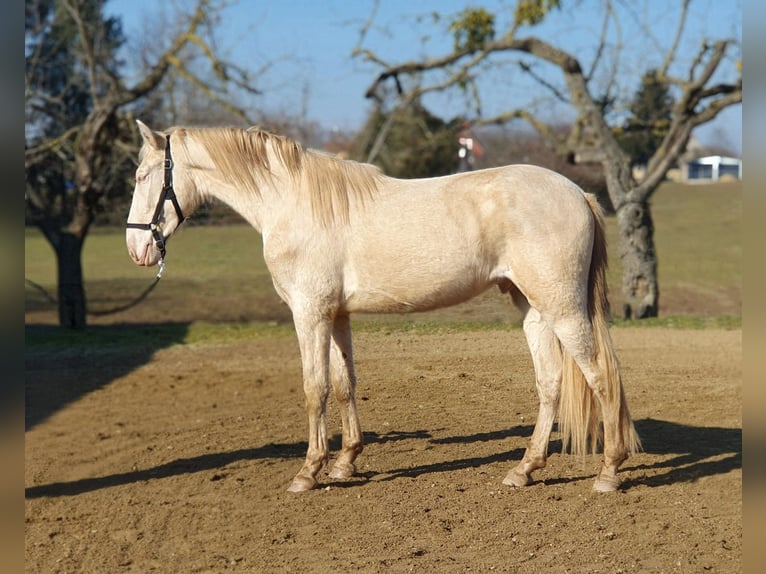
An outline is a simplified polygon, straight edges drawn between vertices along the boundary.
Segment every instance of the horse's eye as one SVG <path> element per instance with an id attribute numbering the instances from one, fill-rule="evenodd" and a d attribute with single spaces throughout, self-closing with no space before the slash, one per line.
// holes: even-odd
<path id="1" fill-rule="evenodd" d="M 142 183 L 146 181 L 147 177 L 148 177 L 146 173 L 139 173 L 141 174 L 136 174 L 136 182 L 138 183 Z"/>

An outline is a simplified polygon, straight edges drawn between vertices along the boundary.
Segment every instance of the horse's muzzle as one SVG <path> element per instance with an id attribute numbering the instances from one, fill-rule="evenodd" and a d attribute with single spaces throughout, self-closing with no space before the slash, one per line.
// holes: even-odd
<path id="1" fill-rule="evenodd" d="M 126 233 L 126 241 L 129 255 L 135 264 L 150 267 L 157 264 L 161 257 L 160 252 L 155 243 L 151 234 L 138 230 L 128 229 Z"/>

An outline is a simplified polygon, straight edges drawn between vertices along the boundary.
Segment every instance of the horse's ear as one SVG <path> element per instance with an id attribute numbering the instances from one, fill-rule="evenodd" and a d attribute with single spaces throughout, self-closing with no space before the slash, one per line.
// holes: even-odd
<path id="1" fill-rule="evenodd" d="M 163 135 L 153 131 L 144 123 L 137 119 L 136 121 L 144 143 L 158 150 L 161 150 L 165 148 L 165 138 Z"/>

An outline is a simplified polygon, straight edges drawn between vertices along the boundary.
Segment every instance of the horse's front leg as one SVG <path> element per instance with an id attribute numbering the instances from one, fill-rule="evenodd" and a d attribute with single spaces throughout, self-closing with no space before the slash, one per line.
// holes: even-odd
<path id="1" fill-rule="evenodd" d="M 329 352 L 332 324 L 332 319 L 318 313 L 294 312 L 294 321 L 300 348 L 303 373 L 303 382 L 309 427 L 307 456 L 304 463 L 287 490 L 291 492 L 300 492 L 310 490 L 317 486 L 317 475 L 328 458 L 328 445 L 326 415 L 326 404 L 329 391 Z"/>
<path id="2" fill-rule="evenodd" d="M 342 450 L 335 462 L 329 476 L 334 479 L 343 479 L 352 477 L 356 471 L 354 461 L 363 449 L 363 438 L 357 412 L 355 397 L 356 379 L 354 371 L 350 320 L 348 316 L 339 316 L 335 319 L 330 350 L 330 377 L 335 397 L 339 405 L 342 421 Z"/>

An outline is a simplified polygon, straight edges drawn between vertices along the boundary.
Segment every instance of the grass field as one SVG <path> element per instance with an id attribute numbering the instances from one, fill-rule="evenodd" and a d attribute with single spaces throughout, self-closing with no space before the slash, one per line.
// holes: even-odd
<path id="1" fill-rule="evenodd" d="M 741 231 L 742 199 L 741 183 L 696 186 L 665 184 L 652 199 L 659 262 L 660 314 L 666 324 L 680 323 L 684 325 L 738 324 L 741 313 L 742 251 Z M 138 323 L 197 323 L 201 324 L 262 323 L 279 325 L 291 322 L 288 308 L 277 298 L 263 260 L 260 236 L 247 225 L 188 226 L 169 242 L 166 273 L 153 293 L 145 301 L 130 310 L 110 315 L 88 317 L 91 325 Z M 122 229 L 96 228 L 89 235 L 84 250 L 84 273 L 90 311 L 103 311 L 129 302 L 151 283 L 157 270 L 136 267 L 128 257 Z M 484 324 L 518 324 L 518 315 L 507 300 L 493 290 L 471 302 L 427 314 L 392 316 L 359 317 L 367 326 L 401 324 L 397 327 L 431 329 L 435 325 L 472 325 L 472 329 Z M 25 230 L 25 277 L 55 295 L 56 265 L 53 251 L 36 229 Z M 27 285 L 25 307 L 26 324 L 56 325 L 57 308 L 36 289 Z M 615 218 L 607 218 L 610 255 L 610 297 L 615 310 L 621 309 L 620 275 Z M 228 337 L 238 332 L 228 327 Z"/>

